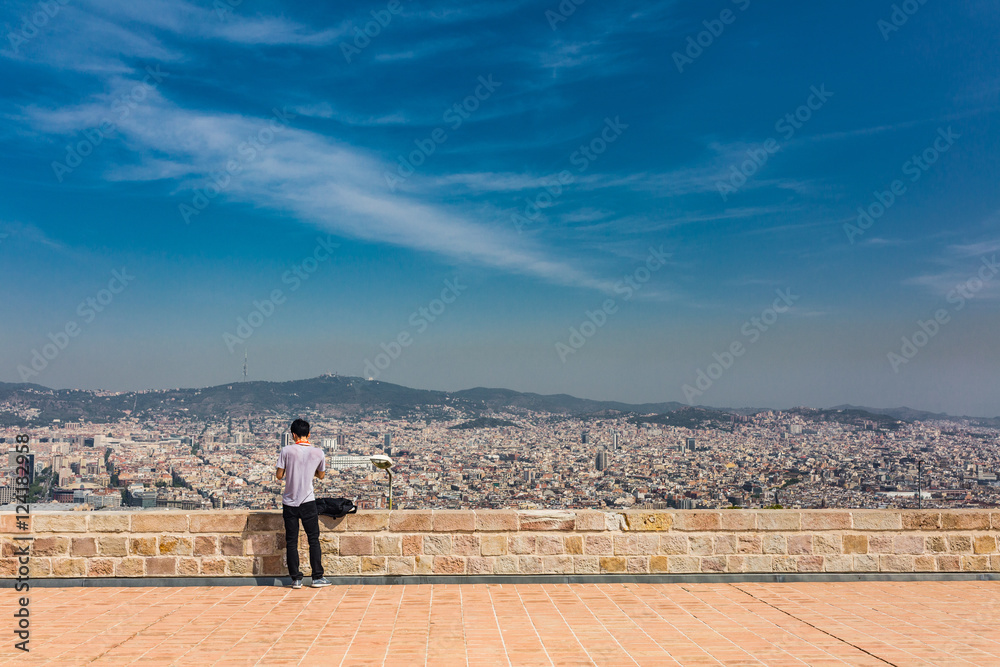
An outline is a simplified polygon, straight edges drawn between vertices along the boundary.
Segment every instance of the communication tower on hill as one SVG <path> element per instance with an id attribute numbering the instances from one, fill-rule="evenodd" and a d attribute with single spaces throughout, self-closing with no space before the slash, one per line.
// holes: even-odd
<path id="1" fill-rule="evenodd" d="M 243 382 L 247 382 L 247 372 L 248 368 L 247 361 L 247 351 L 245 348 L 245 357 L 243 367 Z"/>

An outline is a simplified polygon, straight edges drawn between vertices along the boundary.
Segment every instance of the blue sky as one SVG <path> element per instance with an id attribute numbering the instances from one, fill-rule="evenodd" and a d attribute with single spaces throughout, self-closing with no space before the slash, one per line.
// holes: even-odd
<path id="1" fill-rule="evenodd" d="M 0 143 L 0 247 L 6 296 L 0 305 L 0 379 L 63 387 L 127 389 L 209 385 L 239 379 L 246 349 L 251 378 L 283 380 L 334 372 L 441 390 L 488 386 L 638 402 L 676 400 L 715 406 L 900 405 L 972 415 L 1000 415 L 1000 356 L 996 352 L 1000 202 L 997 119 L 1000 108 L 999 9 L 988 0 L 922 4 L 758 2 L 375 2 L 317 3 L 60 0 L 4 3 Z M 859 207 L 874 214 L 858 227 Z"/>

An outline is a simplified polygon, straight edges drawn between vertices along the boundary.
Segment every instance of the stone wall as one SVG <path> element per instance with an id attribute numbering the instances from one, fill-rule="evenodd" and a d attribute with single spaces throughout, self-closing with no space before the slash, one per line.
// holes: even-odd
<path id="1" fill-rule="evenodd" d="M 736 573 L 1000 572 L 1000 511 L 974 510 L 946 511 L 841 510 L 775 511 L 428 511 L 366 511 L 337 520 L 321 517 L 321 539 L 327 575 L 430 575 Z M 140 512 L 41 512 L 31 516 L 29 531 L 17 530 L 15 514 L 0 514 L 0 578 L 16 577 L 15 536 L 33 536 L 29 575 L 44 578 L 286 575 L 281 512 L 245 511 L 144 511 Z M 309 573 L 305 537 L 300 533 L 303 570 Z"/>

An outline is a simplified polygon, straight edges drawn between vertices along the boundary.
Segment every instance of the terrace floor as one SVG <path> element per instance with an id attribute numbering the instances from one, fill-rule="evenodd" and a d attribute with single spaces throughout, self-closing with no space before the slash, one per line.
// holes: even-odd
<path id="1" fill-rule="evenodd" d="M 741 665 L 1000 665 L 1000 581 L 916 582 L 669 584 L 467 584 L 331 586 L 325 589 L 261 587 L 95 588 L 36 588 L 30 591 L 30 653 L 13 650 L 11 613 L 22 593 L 0 589 L 4 619 L 0 664 L 23 664 L 334 665 Z"/>

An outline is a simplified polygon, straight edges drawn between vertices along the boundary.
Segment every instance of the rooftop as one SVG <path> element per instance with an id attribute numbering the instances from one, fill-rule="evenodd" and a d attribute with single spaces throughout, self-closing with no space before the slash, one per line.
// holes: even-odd
<path id="1" fill-rule="evenodd" d="M 0 651 L 2 664 L 97 664 L 344 665 L 353 664 L 596 665 L 921 664 L 980 665 L 1000 663 L 1000 581 L 886 582 L 853 582 L 701 584 L 697 583 L 336 585 L 325 589 L 233 586 L 219 587 L 31 588 L 30 654 L 15 651 L 9 638 Z M 3 608 L 11 609 L 22 594 L 6 588 L 0 591 Z"/>

